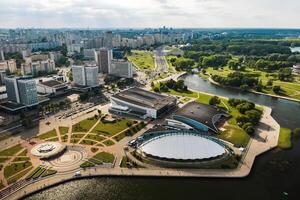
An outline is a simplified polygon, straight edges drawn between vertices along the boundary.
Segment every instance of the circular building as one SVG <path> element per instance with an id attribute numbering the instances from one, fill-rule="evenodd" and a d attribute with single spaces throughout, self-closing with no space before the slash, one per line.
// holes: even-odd
<path id="1" fill-rule="evenodd" d="M 177 131 L 170 133 L 158 135 L 151 138 L 142 142 L 137 149 L 137 153 L 144 159 L 153 163 L 157 165 L 162 165 L 166 167 L 176 167 L 191 166 L 191 167 L 203 165 L 211 165 L 227 159 L 230 154 L 230 150 L 223 143 L 217 139 L 212 137 L 192 132 Z"/>
<path id="2" fill-rule="evenodd" d="M 46 159 L 51 158 L 60 154 L 66 149 L 66 145 L 62 144 L 58 142 L 43 142 L 45 143 L 38 144 L 34 146 L 31 150 L 31 154 L 38 157 L 42 159 Z"/>

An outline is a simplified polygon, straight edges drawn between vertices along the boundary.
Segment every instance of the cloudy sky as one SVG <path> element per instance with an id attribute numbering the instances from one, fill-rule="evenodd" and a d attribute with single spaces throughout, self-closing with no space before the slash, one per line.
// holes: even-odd
<path id="1" fill-rule="evenodd" d="M 41 27 L 58 28 L 62 27 L 79 28 L 112 28 L 127 27 L 134 28 L 170 26 L 175 27 L 196 27 L 200 28 L 213 27 L 259 27 L 300 28 L 300 0 L 0 0 L 0 28 L 27 27 Z"/>

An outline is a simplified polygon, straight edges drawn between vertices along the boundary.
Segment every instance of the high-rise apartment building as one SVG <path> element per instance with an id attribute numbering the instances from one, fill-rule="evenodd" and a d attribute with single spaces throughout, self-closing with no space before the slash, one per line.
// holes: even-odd
<path id="1" fill-rule="evenodd" d="M 74 65 L 73 64 L 72 69 L 73 78 L 75 85 L 84 86 L 94 87 L 99 86 L 98 75 L 98 67 L 95 65 L 88 65 L 84 66 L 82 65 L 78 66 Z"/>
<path id="2" fill-rule="evenodd" d="M 95 52 L 95 59 L 97 64 L 99 68 L 99 72 L 106 73 L 108 73 L 112 58 L 113 58 L 112 50 L 107 48 L 101 48 L 100 50 Z"/>
<path id="3" fill-rule="evenodd" d="M 110 66 L 109 70 L 109 74 L 119 77 L 128 78 L 132 78 L 133 76 L 133 70 L 132 63 L 125 60 L 113 60 Z"/>

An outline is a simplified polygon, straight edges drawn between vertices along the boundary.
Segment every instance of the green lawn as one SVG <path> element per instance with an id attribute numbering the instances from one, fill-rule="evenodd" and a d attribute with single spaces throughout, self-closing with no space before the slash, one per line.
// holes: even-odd
<path id="1" fill-rule="evenodd" d="M 122 168 L 127 168 L 127 166 L 128 158 L 125 156 L 123 156 L 121 161 L 120 166 Z"/>
<path id="2" fill-rule="evenodd" d="M 85 145 L 92 145 L 96 144 L 96 142 L 91 140 L 83 140 L 79 143 Z"/>
<path id="3" fill-rule="evenodd" d="M 63 135 L 64 135 L 68 133 L 69 127 L 59 127 L 60 134 Z"/>
<path id="4" fill-rule="evenodd" d="M 18 154 L 18 156 L 27 156 L 27 149 L 25 149 L 25 150 Z"/>
<path id="5" fill-rule="evenodd" d="M 30 180 L 38 171 L 42 170 L 42 167 L 40 166 L 36 167 L 26 178 L 26 180 Z"/>
<path id="6" fill-rule="evenodd" d="M 94 163 L 87 161 L 86 161 L 79 166 L 82 168 L 93 167 L 96 165 Z"/>
<path id="7" fill-rule="evenodd" d="M 72 134 L 71 137 L 71 139 L 75 138 L 73 139 L 79 139 L 85 136 L 85 134 Z"/>
<path id="8" fill-rule="evenodd" d="M 108 139 L 109 140 L 107 140 L 102 143 L 106 145 L 106 146 L 110 146 L 114 145 L 114 142 L 113 141 Z"/>
<path id="9" fill-rule="evenodd" d="M 114 155 L 106 152 L 101 152 L 92 157 L 95 158 L 98 160 L 100 160 L 104 162 L 105 163 L 113 163 L 114 159 L 115 159 Z"/>
<path id="10" fill-rule="evenodd" d="M 106 136 L 112 136 L 124 130 L 129 127 L 128 126 L 127 123 L 132 123 L 132 121 L 131 120 L 123 119 L 119 119 L 115 122 L 104 122 L 100 121 L 97 125 L 92 131 L 94 133 L 102 134 Z"/>
<path id="11" fill-rule="evenodd" d="M 151 70 L 153 70 L 155 68 L 154 59 L 153 53 L 149 51 L 141 51 L 133 50 L 130 55 L 127 55 L 128 60 L 134 64 L 138 69 Z"/>
<path id="12" fill-rule="evenodd" d="M 83 120 L 78 123 L 74 125 L 73 126 L 73 132 L 88 132 L 98 120 L 99 119 L 92 118 L 87 119 Z"/>
<path id="13" fill-rule="evenodd" d="M 15 175 L 11 177 L 7 180 L 8 184 L 10 184 L 14 183 L 20 179 L 25 175 L 31 170 L 32 170 L 33 167 L 31 167 L 27 168 L 27 169 L 23 171 L 18 174 Z"/>
<path id="14" fill-rule="evenodd" d="M 0 156 L 12 156 L 16 154 L 24 148 L 19 144 L 17 145 L 16 145 L 7 149 L 4 150 L 0 152 Z"/>
<path id="15" fill-rule="evenodd" d="M 7 179 L 17 173 L 31 166 L 32 165 L 31 162 L 25 162 L 23 163 L 12 163 L 11 165 L 7 165 L 4 169 L 4 177 Z"/>
<path id="16" fill-rule="evenodd" d="M 12 161 L 14 162 L 27 161 L 31 160 L 30 159 L 29 157 L 17 157 Z"/>
<path id="17" fill-rule="evenodd" d="M 288 149 L 292 147 L 292 143 L 291 139 L 292 137 L 292 133 L 290 129 L 286 128 L 280 128 L 280 133 L 278 143 L 278 147 L 282 149 Z"/>
<path id="18" fill-rule="evenodd" d="M 104 140 L 105 138 L 101 136 L 92 134 L 88 134 L 85 138 L 86 139 L 94 140 L 100 142 Z"/>
<path id="19" fill-rule="evenodd" d="M 232 143 L 236 146 L 241 147 L 246 147 L 250 139 L 250 137 L 244 130 L 237 126 L 229 125 L 228 125 L 223 128 L 226 128 L 227 130 L 220 133 L 220 135 L 218 135 L 219 138 L 227 141 Z"/>
<path id="20" fill-rule="evenodd" d="M 3 183 L 2 184 L 2 180 L 0 180 L 0 190 L 5 187 Z"/>
<path id="21" fill-rule="evenodd" d="M 57 134 L 55 129 L 54 129 L 50 131 L 39 135 L 38 136 L 39 139 L 43 140 L 54 137 L 57 137 Z"/>
<path id="22" fill-rule="evenodd" d="M 58 173 L 56 172 L 58 171 L 49 169 L 45 171 L 43 171 L 45 172 L 41 174 L 41 177 L 44 177 L 52 175 Z"/>
<path id="23" fill-rule="evenodd" d="M 1 157 L 0 159 L 0 163 L 4 163 L 5 161 L 9 159 L 9 157 Z"/>

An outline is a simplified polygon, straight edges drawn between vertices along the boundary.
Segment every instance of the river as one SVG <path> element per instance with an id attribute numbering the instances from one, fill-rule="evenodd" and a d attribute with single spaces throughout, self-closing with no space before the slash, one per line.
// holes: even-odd
<path id="1" fill-rule="evenodd" d="M 293 149 L 284 151 L 276 149 L 261 156 L 256 160 L 251 174 L 247 178 L 241 179 L 178 178 L 157 178 L 135 177 L 107 177 L 86 179 L 65 183 L 40 192 L 26 198 L 32 200 L 82 199 L 125 200 L 164 200 L 201 199 L 218 200 L 222 199 L 245 200 L 261 199 L 266 200 L 299 199 L 300 193 L 298 183 L 300 176 L 300 141 L 295 139 Z M 188 75 L 183 78 L 189 88 L 223 96 L 248 99 L 260 104 L 269 106 L 273 108 L 273 114 L 276 119 L 282 125 L 290 128 L 294 128 L 300 125 L 300 107 L 299 103 L 253 94 L 243 93 L 222 88 L 213 85 L 196 75 Z"/>

